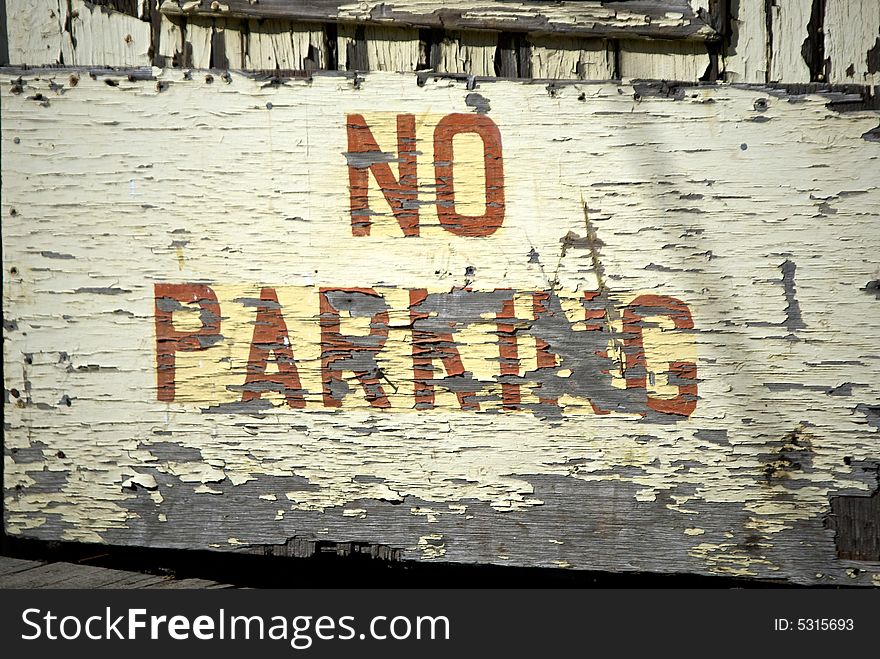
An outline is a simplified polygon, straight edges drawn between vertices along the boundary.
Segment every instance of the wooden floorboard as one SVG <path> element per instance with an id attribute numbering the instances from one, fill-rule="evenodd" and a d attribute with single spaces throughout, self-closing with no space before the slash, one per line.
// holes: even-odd
<path id="1" fill-rule="evenodd" d="M 0 578 L 36 568 L 44 564 L 39 562 L 0 556 Z"/>
<path id="2" fill-rule="evenodd" d="M 228 588 L 232 586 L 202 579 L 179 579 L 169 576 L 160 576 L 107 568 L 60 562 L 48 563 L 0 556 L 0 589 L 34 589 L 57 588 L 85 589 L 94 588 L 125 589 L 147 588 L 176 589 Z"/>

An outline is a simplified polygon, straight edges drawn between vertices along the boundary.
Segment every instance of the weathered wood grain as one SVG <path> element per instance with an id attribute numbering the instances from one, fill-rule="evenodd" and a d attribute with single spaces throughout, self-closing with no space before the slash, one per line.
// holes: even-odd
<path id="1" fill-rule="evenodd" d="M 163 67 L 174 67 L 178 68 L 184 66 L 187 51 L 184 41 L 184 33 L 181 24 L 174 22 L 163 15 L 160 19 L 159 27 L 158 52 L 154 62 Z"/>
<path id="2" fill-rule="evenodd" d="M 765 0 L 733 0 L 731 15 L 731 39 L 724 58 L 725 79 L 731 82 L 764 83 L 769 81 L 769 61 L 771 45 L 769 40 L 772 27 L 768 21 L 768 10 L 771 5 Z"/>
<path id="3" fill-rule="evenodd" d="M 876 527 L 863 523 L 878 489 L 880 362 L 876 345 L 880 188 L 877 111 L 835 112 L 832 94 L 790 95 L 779 89 L 598 84 L 555 85 L 455 80 L 429 74 L 314 75 L 310 80 L 270 80 L 166 70 L 153 79 L 47 70 L 0 75 L 4 339 L 4 522 L 7 533 L 40 538 L 275 553 L 320 540 L 381 546 L 400 558 L 594 569 L 728 574 L 803 583 L 879 585 Z M 442 133 L 450 123 L 497 128 L 497 137 Z M 176 344 L 172 390 L 168 386 L 168 341 Z M 189 282 L 195 297 L 173 297 Z"/>
<path id="4" fill-rule="evenodd" d="M 703 77 L 710 65 L 710 58 L 705 43 L 695 42 L 651 42 L 627 40 L 620 42 L 618 59 L 619 63 L 619 77 L 626 79 L 642 79 L 684 81 L 696 81 Z"/>
<path id="5" fill-rule="evenodd" d="M 495 76 L 494 60 L 497 49 L 498 34 L 487 32 L 464 31 L 450 33 L 441 40 L 439 47 L 439 57 L 434 68 L 439 73 L 461 73 L 478 76 Z"/>
<path id="6" fill-rule="evenodd" d="M 693 0 L 661 0 L 650 2 L 602 2 L 591 0 L 579 2 L 524 2 L 457 0 L 415 0 L 372 2 L 341 2 L 337 0 L 312 0 L 308 2 L 296 2 L 292 0 L 262 0 L 258 3 L 247 0 L 227 0 L 223 2 L 165 0 L 160 8 L 164 14 L 176 16 L 213 16 L 315 21 L 333 21 L 397 25 L 419 28 L 441 28 L 449 30 L 512 30 L 522 32 L 547 32 L 587 36 L 710 39 L 718 37 L 704 18 L 708 2 Z"/>
<path id="7" fill-rule="evenodd" d="M 824 43 L 824 54 L 829 60 L 829 80 L 836 83 L 850 83 L 880 86 L 880 3 L 869 0 L 852 0 L 848 2 L 826 2 L 826 10 L 823 23 Z"/>
<path id="8" fill-rule="evenodd" d="M 7 36 L 9 40 L 9 63 L 35 66 L 64 64 L 71 65 L 128 66 L 143 66 L 150 64 L 151 24 L 131 15 L 81 0 L 40 0 L 36 2 L 16 0 L 7 0 Z"/>
<path id="9" fill-rule="evenodd" d="M 732 38 L 724 58 L 726 79 L 732 82 L 829 82 L 835 84 L 855 84 L 877 86 L 880 66 L 880 4 L 873 0 L 852 0 L 845 2 L 829 2 L 825 0 L 800 0 L 789 2 L 770 2 L 766 0 L 739 0 L 732 4 Z"/>
<path id="10" fill-rule="evenodd" d="M 769 32 L 770 50 L 769 73 L 771 82 L 785 81 L 793 83 L 810 82 L 812 78 L 809 64 L 804 57 L 804 43 L 808 36 L 807 28 L 813 9 L 814 0 L 786 0 L 788 1 L 771 3 L 769 9 Z"/>
<path id="11" fill-rule="evenodd" d="M 880 80 L 880 5 L 874 0 L 843 2 L 805 0 L 777 3 L 762 0 L 638 2 L 581 2 L 559 3 L 515 2 L 459 3 L 419 2 L 346 4 L 337 2 L 179 2 L 164 0 L 161 14 L 156 4 L 109 0 L 94 3 L 81 0 L 9 1 L 7 63 L 26 65 L 141 66 L 259 70 L 433 71 L 471 75 L 563 80 L 640 79 L 690 81 L 723 79 L 735 83 L 796 83 L 819 82 L 876 86 Z"/>
<path id="12" fill-rule="evenodd" d="M 229 586 L 201 579 L 180 579 L 99 567 L 62 562 L 46 563 L 0 556 L 0 589 L 98 589 L 185 588 L 228 588 Z"/>
<path id="13" fill-rule="evenodd" d="M 407 72 L 416 71 L 419 61 L 419 30 L 408 28 L 373 26 L 375 25 L 359 26 L 345 24 L 338 27 L 338 52 L 344 55 L 340 58 L 340 70 Z"/>
<path id="14" fill-rule="evenodd" d="M 615 58 L 613 45 L 606 40 L 596 39 L 570 38 L 536 35 L 530 37 L 531 76 L 535 78 L 597 80 L 613 79 L 616 74 L 614 67 Z"/>
<path id="15" fill-rule="evenodd" d="M 3 556 L 0 559 L 0 577 L 5 577 L 43 565 L 41 562 L 14 558 Z"/>
<path id="16" fill-rule="evenodd" d="M 6 24 L 9 64 L 26 64 L 34 66 L 59 63 L 62 41 L 62 22 L 60 6 L 58 0 L 5 0 L 6 16 Z"/>

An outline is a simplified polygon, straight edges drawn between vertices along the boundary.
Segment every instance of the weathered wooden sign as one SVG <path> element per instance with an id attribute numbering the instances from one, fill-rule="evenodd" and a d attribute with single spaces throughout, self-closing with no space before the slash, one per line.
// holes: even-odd
<path id="1" fill-rule="evenodd" d="M 479 82 L 421 74 L 316 75 L 308 80 L 254 79 L 232 73 L 157 70 L 131 72 L 7 71 L 2 77 L 5 526 L 8 533 L 50 539 L 285 553 L 319 541 L 367 543 L 394 558 L 597 569 L 688 572 L 819 583 L 880 584 L 878 504 L 880 355 L 876 344 L 880 195 L 878 115 L 840 93 L 792 94 L 769 88 Z"/>

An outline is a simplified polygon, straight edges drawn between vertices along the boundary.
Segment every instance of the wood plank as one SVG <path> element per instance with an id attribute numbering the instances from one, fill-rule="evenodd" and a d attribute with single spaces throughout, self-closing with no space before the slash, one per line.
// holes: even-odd
<path id="1" fill-rule="evenodd" d="M 151 588 L 170 589 L 224 589 L 231 588 L 231 586 L 207 580 L 189 578 L 191 579 L 167 579 L 158 584 L 150 586 Z"/>
<path id="2" fill-rule="evenodd" d="M 187 21 L 185 28 L 184 38 L 186 55 L 183 65 L 187 67 L 204 68 L 211 68 L 212 62 L 212 53 L 214 30 L 213 20 L 199 19 L 195 18 Z"/>
<path id="3" fill-rule="evenodd" d="M 418 29 L 388 26 L 360 25 L 340 25 L 337 32 L 338 38 L 337 52 L 341 54 L 339 61 L 339 70 L 407 72 L 416 71 L 420 58 L 420 39 Z"/>
<path id="4" fill-rule="evenodd" d="M 151 29 L 150 24 L 134 16 L 80 0 L 73 0 L 67 3 L 61 3 L 61 24 L 64 28 L 62 43 L 63 62 L 68 65 L 88 65 L 129 67 L 150 65 Z"/>
<path id="5" fill-rule="evenodd" d="M 827 2 L 823 25 L 823 32 L 825 41 L 824 54 L 829 60 L 829 81 L 838 84 L 851 83 L 877 86 L 880 85 L 880 3 L 873 0 L 851 0 L 847 2 Z"/>
<path id="6" fill-rule="evenodd" d="M 54 588 L 75 589 L 98 588 L 124 589 L 155 588 L 165 589 L 226 588 L 230 586 L 212 581 L 200 579 L 179 579 L 114 569 L 63 562 L 42 563 L 42 562 L 4 557 L 0 557 L 0 589 L 37 589 Z"/>
<path id="7" fill-rule="evenodd" d="M 62 38 L 62 21 L 58 0 L 5 0 L 9 63 L 14 65 L 21 64 L 36 66 L 57 64 L 61 61 Z"/>
<path id="8" fill-rule="evenodd" d="M 309 80 L 252 78 L 238 74 L 209 85 L 207 73 L 164 70 L 149 80 L 110 71 L 68 82 L 70 70 L 5 70 L 0 77 L 4 328 L 5 524 L 9 534 L 43 539 L 271 553 L 294 547 L 375 547 L 402 559 L 621 571 L 721 574 L 799 583 L 878 585 L 880 570 L 872 529 L 861 524 L 877 489 L 880 370 L 876 347 L 878 168 L 878 110 L 836 111 L 848 95 L 808 89 L 603 83 L 556 85 L 456 79 L 428 73 L 319 74 Z M 70 578 L 47 567 L 47 583 Z"/>
<path id="9" fill-rule="evenodd" d="M 160 19 L 158 44 L 159 49 L 154 63 L 162 67 L 183 67 L 185 60 L 184 35 L 185 23 L 177 19 L 172 19 L 163 14 Z"/>
<path id="10" fill-rule="evenodd" d="M 244 43 L 246 43 L 244 69 L 283 69 L 288 70 L 301 68 L 300 63 L 295 60 L 294 56 L 290 21 L 278 20 L 268 20 L 262 21 L 250 20 Z"/>
<path id="11" fill-rule="evenodd" d="M 43 562 L 25 560 L 4 556 L 0 556 L 0 577 L 3 577 L 39 567 L 43 565 Z"/>
<path id="12" fill-rule="evenodd" d="M 567 38 L 556 36 L 536 35 L 530 37 L 531 47 L 531 74 L 533 78 L 599 80 L 614 79 L 614 47 L 608 41 L 599 39 Z"/>
<path id="13" fill-rule="evenodd" d="M 34 66 L 63 64 L 130 67 L 150 65 L 151 32 L 150 24 L 128 14 L 80 0 L 61 2 L 57 0 L 39 0 L 35 2 L 23 2 L 19 0 L 8 0 L 7 5 L 7 30 L 9 37 L 9 63 Z"/>
<path id="14" fill-rule="evenodd" d="M 768 36 L 770 45 L 770 81 L 792 83 L 810 82 L 812 78 L 810 68 L 804 57 L 804 43 L 809 39 L 808 26 L 813 8 L 814 0 L 788 0 L 784 2 L 772 3 L 770 10 L 770 32 Z"/>
<path id="15" fill-rule="evenodd" d="M 436 68 L 437 73 L 459 73 L 477 76 L 495 76 L 495 70 L 494 60 L 497 47 L 498 37 L 497 33 L 485 32 L 465 31 L 449 33 L 441 40 L 439 47 L 439 56 Z"/>
<path id="16" fill-rule="evenodd" d="M 246 68 L 244 53 L 244 44 L 245 38 L 241 32 L 241 21 L 234 19 L 228 20 L 220 18 L 214 20 L 214 31 L 212 37 L 212 67 L 222 69 L 242 69 Z"/>
<path id="17" fill-rule="evenodd" d="M 3 576 L 0 580 L 0 586 L 11 589 L 70 588 L 99 588 L 106 587 L 126 576 L 125 572 L 68 563 L 49 563 L 23 572 Z"/>
<path id="18" fill-rule="evenodd" d="M 585 36 L 714 39 L 718 34 L 702 19 L 708 3 L 701 0 L 660 0 L 652 2 L 603 2 L 592 0 L 577 2 L 564 1 L 551 3 L 530 1 L 512 3 L 472 0 L 426 0 L 346 2 L 335 0 L 319 0 L 303 3 L 286 0 L 262 0 L 258 4 L 247 0 L 230 0 L 220 3 L 177 0 L 164 0 L 161 9 L 166 15 L 187 16 L 193 15 L 294 20 L 356 22 L 360 24 L 389 24 L 421 28 L 441 28 L 449 30 L 470 30 L 481 29 L 574 34 Z"/>

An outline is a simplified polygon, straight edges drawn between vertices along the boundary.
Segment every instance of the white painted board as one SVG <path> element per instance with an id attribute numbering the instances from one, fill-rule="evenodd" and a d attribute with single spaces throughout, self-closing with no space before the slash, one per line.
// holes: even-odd
<path id="1" fill-rule="evenodd" d="M 879 584 L 876 524 L 880 366 L 876 337 L 880 259 L 880 148 L 877 111 L 839 112 L 828 95 L 798 96 L 761 88 L 492 83 L 385 73 L 278 80 L 156 69 L 137 74 L 7 70 L 1 77 L 4 354 L 4 522 L 7 533 L 31 537 L 152 546 L 258 551 L 324 541 L 369 543 L 404 559 L 628 571 L 688 572 L 809 583 Z"/>

